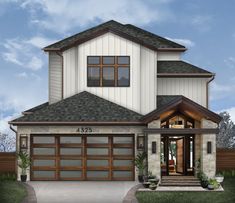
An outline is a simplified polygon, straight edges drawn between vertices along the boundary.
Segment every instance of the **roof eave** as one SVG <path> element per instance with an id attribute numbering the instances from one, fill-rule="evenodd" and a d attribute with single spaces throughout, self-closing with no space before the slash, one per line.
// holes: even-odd
<path id="1" fill-rule="evenodd" d="M 100 125 L 146 125 L 143 122 L 139 121 L 125 121 L 101 122 L 69 122 L 22 122 L 14 121 L 10 121 L 7 123 L 14 125 L 95 125 L 93 126 Z"/>
<path id="2" fill-rule="evenodd" d="M 166 52 L 169 51 L 180 52 L 184 52 L 188 49 L 184 47 L 185 48 L 159 48 L 156 50 L 164 52 L 165 50 Z"/>
<path id="3" fill-rule="evenodd" d="M 215 76 L 215 73 L 159 73 L 158 72 L 157 77 L 210 77 Z"/>

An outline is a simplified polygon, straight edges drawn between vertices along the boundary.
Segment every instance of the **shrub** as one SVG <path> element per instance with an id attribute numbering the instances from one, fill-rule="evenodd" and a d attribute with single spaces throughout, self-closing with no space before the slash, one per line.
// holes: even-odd
<path id="1" fill-rule="evenodd" d="M 224 176 L 225 177 L 229 177 L 227 178 L 231 177 L 235 177 L 235 170 L 226 170 L 218 172 Z"/>
<path id="2" fill-rule="evenodd" d="M 1 173 L 0 176 L 0 181 L 16 181 L 17 179 L 17 175 L 14 173 L 6 172 L 8 173 Z"/>

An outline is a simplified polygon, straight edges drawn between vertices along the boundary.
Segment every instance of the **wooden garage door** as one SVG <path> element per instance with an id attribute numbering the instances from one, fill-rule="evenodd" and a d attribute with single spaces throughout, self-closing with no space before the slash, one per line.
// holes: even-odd
<path id="1" fill-rule="evenodd" d="M 31 173 L 31 180 L 134 180 L 134 166 L 133 162 L 134 152 L 134 135 L 57 135 L 53 136 L 43 135 L 31 135 L 31 156 L 32 160 Z"/>

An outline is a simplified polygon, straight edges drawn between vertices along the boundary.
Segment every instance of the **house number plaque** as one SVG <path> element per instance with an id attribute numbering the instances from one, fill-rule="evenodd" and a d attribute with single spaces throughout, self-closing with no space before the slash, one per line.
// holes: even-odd
<path id="1" fill-rule="evenodd" d="M 88 127 L 79 127 L 77 130 L 77 132 L 82 133 L 91 133 L 92 132 L 92 128 Z"/>

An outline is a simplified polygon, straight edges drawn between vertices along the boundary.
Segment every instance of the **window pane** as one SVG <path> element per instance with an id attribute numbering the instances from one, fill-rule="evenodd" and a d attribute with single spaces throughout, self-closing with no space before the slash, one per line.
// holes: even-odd
<path id="1" fill-rule="evenodd" d="M 109 161 L 107 160 L 87 160 L 87 166 L 108 166 L 109 165 Z"/>
<path id="2" fill-rule="evenodd" d="M 60 166 L 82 166 L 82 161 L 80 160 L 60 160 Z"/>
<path id="3" fill-rule="evenodd" d="M 33 150 L 33 154 L 36 155 L 55 155 L 55 148 L 34 148 Z"/>
<path id="4" fill-rule="evenodd" d="M 87 137 L 87 143 L 94 143 L 103 144 L 107 144 L 108 142 L 108 137 L 97 137 L 93 136 L 95 137 Z"/>
<path id="5" fill-rule="evenodd" d="M 37 136 L 33 137 L 33 143 L 40 143 L 45 144 L 43 143 L 47 144 L 50 144 L 55 143 L 55 137 L 48 137 L 40 136 Z"/>
<path id="6" fill-rule="evenodd" d="M 105 56 L 107 57 L 103 57 L 103 64 L 107 65 L 108 64 L 114 64 L 115 62 L 115 57 L 109 56 Z"/>
<path id="7" fill-rule="evenodd" d="M 132 155 L 133 151 L 131 148 L 114 148 L 113 150 L 113 154 L 116 155 Z"/>
<path id="8" fill-rule="evenodd" d="M 129 79 L 130 81 L 129 76 L 129 67 L 118 67 L 118 86 L 129 86 Z"/>
<path id="9" fill-rule="evenodd" d="M 114 160 L 113 163 L 114 166 L 132 166 L 133 165 L 133 161 L 131 160 Z"/>
<path id="10" fill-rule="evenodd" d="M 88 65 L 95 65 L 100 64 L 100 57 L 98 56 L 88 56 Z"/>
<path id="11" fill-rule="evenodd" d="M 60 148 L 60 154 L 63 155 L 81 155 L 81 148 Z"/>
<path id="12" fill-rule="evenodd" d="M 118 64 L 122 65 L 123 64 L 127 65 L 130 64 L 129 57 L 127 56 L 119 56 L 118 59 Z"/>
<path id="13" fill-rule="evenodd" d="M 70 143 L 79 143 L 77 144 L 81 143 L 81 137 L 77 137 L 73 136 L 75 137 L 71 137 L 63 136 L 65 137 L 60 137 L 60 142 L 61 144 Z"/>
<path id="14" fill-rule="evenodd" d="M 131 178 L 132 176 L 132 172 L 130 171 L 113 171 L 113 177 L 115 178 L 120 177 Z"/>
<path id="15" fill-rule="evenodd" d="M 113 143 L 118 144 L 132 144 L 133 142 L 133 137 L 114 137 L 113 139 Z"/>
<path id="16" fill-rule="evenodd" d="M 101 86 L 100 85 L 100 71 L 99 67 L 88 67 L 88 86 L 93 87 Z"/>
<path id="17" fill-rule="evenodd" d="M 108 148 L 87 148 L 87 155 L 108 155 Z"/>
<path id="18" fill-rule="evenodd" d="M 109 174 L 109 172 L 107 171 L 87 171 L 87 177 L 90 178 L 92 177 L 97 178 L 107 178 Z"/>
<path id="19" fill-rule="evenodd" d="M 103 86 L 115 86 L 114 75 L 114 67 L 103 67 Z"/>
<path id="20" fill-rule="evenodd" d="M 82 172 L 80 171 L 60 171 L 60 177 L 63 178 L 80 178 L 82 174 Z"/>
<path id="21" fill-rule="evenodd" d="M 37 177 L 44 178 L 54 178 L 55 176 L 55 171 L 33 171 L 33 174 L 35 178 L 39 178 Z"/>
<path id="22" fill-rule="evenodd" d="M 33 162 L 33 166 L 55 166 L 55 160 L 34 160 Z"/>

